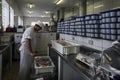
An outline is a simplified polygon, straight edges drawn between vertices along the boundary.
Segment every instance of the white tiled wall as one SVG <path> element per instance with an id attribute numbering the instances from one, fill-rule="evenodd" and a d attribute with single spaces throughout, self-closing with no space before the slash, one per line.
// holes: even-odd
<path id="1" fill-rule="evenodd" d="M 102 50 L 101 51 L 112 46 L 112 42 L 114 41 L 111 41 L 105 40 L 92 38 L 82 37 L 76 36 L 64 34 L 60 34 L 60 38 L 61 40 L 65 40 L 77 43 L 81 45 L 84 45 L 88 47 L 94 48 L 98 50 Z"/>
<path id="2" fill-rule="evenodd" d="M 120 4 L 119 3 L 120 3 L 120 0 L 87 0 L 87 14 L 95 14 L 98 13 L 116 8 L 120 8 Z M 102 6 L 101 5 L 102 5 Z M 100 6 L 101 6 L 101 7 Z"/>

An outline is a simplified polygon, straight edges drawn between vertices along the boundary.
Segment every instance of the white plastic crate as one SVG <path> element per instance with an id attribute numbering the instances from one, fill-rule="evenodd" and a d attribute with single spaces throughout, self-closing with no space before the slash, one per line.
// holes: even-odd
<path id="1" fill-rule="evenodd" d="M 37 74 L 41 73 L 45 73 L 49 72 L 53 73 L 55 65 L 54 67 L 54 65 L 52 61 L 49 56 L 36 56 L 34 60 L 35 73 Z M 36 60 L 37 58 L 42 59 L 49 59 L 49 60 L 51 64 L 52 65 L 43 66 L 39 66 L 39 68 L 36 64 Z"/>
<path id="2" fill-rule="evenodd" d="M 65 54 L 66 55 L 79 53 L 79 51 L 80 45 L 72 42 L 61 40 L 52 40 L 52 47 L 62 54 Z"/>

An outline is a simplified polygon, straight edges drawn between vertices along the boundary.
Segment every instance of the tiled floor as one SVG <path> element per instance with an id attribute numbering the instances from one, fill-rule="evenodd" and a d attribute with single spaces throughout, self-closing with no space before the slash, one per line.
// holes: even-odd
<path id="1" fill-rule="evenodd" d="M 4 78 L 1 80 L 18 80 L 19 68 L 19 61 L 13 61 L 12 68 L 11 69 L 6 71 L 6 73 L 5 71 L 2 77 Z M 51 79 L 52 78 L 48 79 L 46 76 L 46 79 L 43 80 L 56 80 L 57 80 L 57 76 L 55 76 Z M 34 80 L 36 79 L 31 79 Z M 41 76 L 43 76 L 42 74 Z"/>
<path id="2" fill-rule="evenodd" d="M 4 72 L 3 77 L 3 79 L 1 80 L 18 80 L 18 76 L 19 68 L 19 61 L 13 61 L 12 68 L 8 71 Z"/>

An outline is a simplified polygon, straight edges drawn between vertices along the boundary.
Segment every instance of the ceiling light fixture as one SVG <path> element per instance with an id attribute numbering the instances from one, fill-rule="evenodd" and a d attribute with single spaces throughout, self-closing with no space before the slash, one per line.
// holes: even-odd
<path id="1" fill-rule="evenodd" d="M 115 9 L 119 9 L 120 7 L 114 7 L 116 8 L 112 8 Z"/>
<path id="2" fill-rule="evenodd" d="M 98 8 L 105 6 L 103 5 L 99 5 L 94 7 L 95 9 Z"/>
<path id="3" fill-rule="evenodd" d="M 61 3 L 62 1 L 63 0 L 58 0 L 56 3 L 57 5 Z"/>
<path id="4" fill-rule="evenodd" d="M 27 12 L 30 14 L 31 14 L 34 12 L 32 11 Z"/>
<path id="5" fill-rule="evenodd" d="M 43 15 L 41 15 L 41 17 L 46 17 Z"/>
<path id="6" fill-rule="evenodd" d="M 29 3 L 26 5 L 30 8 L 32 8 L 36 6 L 32 3 Z"/>
<path id="7" fill-rule="evenodd" d="M 49 11 L 45 11 L 46 14 L 51 13 Z"/>

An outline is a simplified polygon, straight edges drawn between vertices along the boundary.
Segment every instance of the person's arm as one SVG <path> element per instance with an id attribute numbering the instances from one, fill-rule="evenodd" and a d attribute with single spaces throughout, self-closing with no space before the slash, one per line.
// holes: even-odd
<path id="1" fill-rule="evenodd" d="M 30 55 L 33 56 L 36 54 L 32 51 L 31 42 L 31 40 L 26 38 L 25 42 L 26 40 L 26 45 L 28 48 L 30 52 Z"/>

